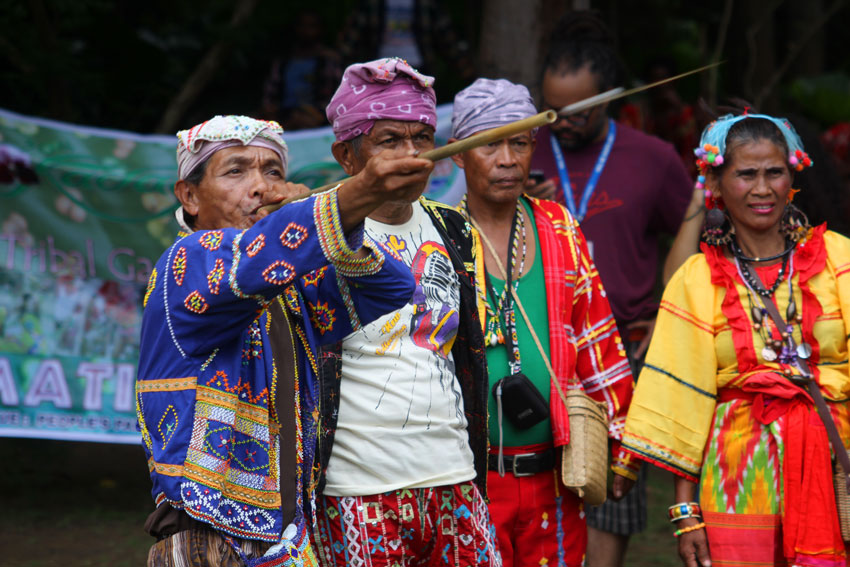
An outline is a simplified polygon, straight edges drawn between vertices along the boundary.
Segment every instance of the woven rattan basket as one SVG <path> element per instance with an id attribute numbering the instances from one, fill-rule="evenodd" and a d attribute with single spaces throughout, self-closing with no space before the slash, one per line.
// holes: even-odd
<path id="1" fill-rule="evenodd" d="M 850 496 L 847 492 L 846 481 L 846 474 L 841 466 L 835 466 L 836 470 L 834 473 L 834 485 L 842 538 L 845 542 L 850 541 Z"/>
<path id="2" fill-rule="evenodd" d="M 607 493 L 608 445 L 607 405 L 603 402 L 598 402 L 589 397 L 581 389 L 572 389 L 566 392 L 570 432 L 570 442 L 563 447 L 562 460 L 562 480 L 565 486 L 573 491 L 588 504 L 597 505 L 605 502 Z"/>

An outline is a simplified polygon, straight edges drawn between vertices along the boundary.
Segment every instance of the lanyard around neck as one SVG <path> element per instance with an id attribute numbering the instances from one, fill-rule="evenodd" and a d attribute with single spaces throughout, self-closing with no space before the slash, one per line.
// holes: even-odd
<path id="1" fill-rule="evenodd" d="M 594 192 L 600 176 L 606 164 L 616 137 L 616 123 L 609 117 L 608 124 L 608 131 L 605 142 L 591 174 L 583 190 L 581 200 L 577 209 L 563 152 L 554 133 L 550 133 L 550 142 L 555 159 L 567 208 L 580 223 L 585 217 L 591 197 Z"/>
<path id="2" fill-rule="evenodd" d="M 500 313 L 495 314 L 505 323 L 505 345 L 508 356 L 508 361 L 512 375 L 521 372 L 521 359 L 518 345 L 516 339 L 516 324 L 511 291 L 512 279 L 514 267 L 511 264 L 505 275 L 505 290 L 506 296 Z M 508 244 L 508 258 L 510 258 L 516 238 L 518 218 L 522 213 L 520 209 L 521 205 L 519 203 L 514 216 L 511 229 L 511 237 Z M 499 308 L 498 298 L 489 275 L 485 269 L 484 273 L 487 290 L 490 295 L 495 311 Z"/>

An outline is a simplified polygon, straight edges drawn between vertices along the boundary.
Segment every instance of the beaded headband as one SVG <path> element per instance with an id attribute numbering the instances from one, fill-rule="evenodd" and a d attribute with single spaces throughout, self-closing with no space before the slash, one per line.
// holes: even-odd
<path id="1" fill-rule="evenodd" d="M 697 181 L 696 187 L 702 190 L 705 186 L 705 175 L 708 170 L 709 166 L 716 167 L 723 165 L 726 148 L 726 138 L 731 127 L 739 121 L 749 118 L 759 118 L 768 120 L 776 125 L 785 138 L 789 153 L 788 162 L 797 172 L 814 164 L 805 152 L 801 141 L 793 127 L 787 119 L 774 117 L 762 114 L 749 114 L 745 110 L 745 114 L 737 115 L 727 114 L 710 123 L 704 130 L 701 136 L 699 146 L 693 151 L 697 158 L 697 166 L 700 172 Z"/>
<path id="2" fill-rule="evenodd" d="M 265 147 L 277 153 L 286 172 L 288 164 L 288 146 L 282 137 L 283 129 L 277 122 L 258 120 L 246 116 L 230 115 L 223 116 L 219 115 L 188 130 L 182 130 L 177 133 L 178 142 L 177 151 L 178 173 L 179 179 L 184 179 L 200 164 L 218 150 L 233 146 L 248 145 Z"/>

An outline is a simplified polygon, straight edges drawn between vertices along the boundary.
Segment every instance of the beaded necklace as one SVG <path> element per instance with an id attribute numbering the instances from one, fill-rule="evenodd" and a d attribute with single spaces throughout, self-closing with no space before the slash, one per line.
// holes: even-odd
<path id="1" fill-rule="evenodd" d="M 506 281 L 500 295 L 496 297 L 488 276 L 485 269 L 486 289 L 485 293 L 491 298 L 492 302 L 484 300 L 486 310 L 485 333 L 485 345 L 494 346 L 505 343 L 505 332 L 503 328 L 502 313 L 508 318 L 513 318 L 513 309 L 508 304 L 508 286 L 513 284 L 514 290 L 518 290 L 519 282 L 519 276 L 514 282 Z M 518 199 L 512 226 L 509 248 L 510 248 L 510 259 L 509 274 L 517 273 L 520 277 L 524 271 L 527 249 L 527 237 L 523 211 L 521 203 Z M 465 194 L 459 205 L 459 209 L 467 220 L 471 217 L 468 207 L 467 196 Z M 519 272 L 515 271 L 518 258 L 519 260 Z M 503 321 L 510 326 L 511 321 Z M 519 231 L 519 238 L 516 237 Z M 511 327 L 515 329 L 515 324 Z"/>
<path id="2" fill-rule="evenodd" d="M 492 346 L 505 343 L 505 336 L 503 328 L 502 313 L 507 317 L 513 317 L 513 309 L 508 309 L 508 303 L 512 303 L 509 299 L 508 286 L 513 285 L 514 289 L 518 291 L 519 283 L 519 278 L 512 282 L 508 279 L 498 297 L 495 297 L 494 289 L 489 283 L 489 275 L 486 275 L 488 282 L 487 291 L 493 304 L 492 308 L 490 301 L 486 302 L 486 314 L 487 318 L 485 332 L 485 344 Z M 518 201 L 514 219 L 510 247 L 510 261 L 509 274 L 522 274 L 524 270 L 527 248 L 526 229 L 521 205 Z M 519 258 L 519 271 L 515 270 Z M 516 328 L 514 323 L 511 327 Z"/>
<path id="3" fill-rule="evenodd" d="M 783 252 L 766 258 L 750 258 L 745 255 L 734 237 L 729 243 L 729 247 L 732 253 L 735 258 L 739 273 L 749 288 L 763 297 L 770 297 L 778 288 L 784 278 L 788 265 L 789 258 L 795 247 L 795 243 L 791 243 Z M 761 262 L 773 260 L 780 258 L 784 258 L 775 282 L 768 288 L 764 288 L 753 276 L 749 264 L 751 262 Z"/>
<path id="4" fill-rule="evenodd" d="M 776 283 L 771 287 L 772 291 L 768 294 L 763 293 L 765 289 L 753 280 L 752 276 L 747 270 L 747 265 L 736 256 L 736 267 L 746 286 L 754 328 L 762 339 L 764 346 L 761 352 L 763 359 L 768 362 L 778 361 L 785 364 L 792 364 L 796 358 L 806 359 L 810 357 L 812 349 L 807 343 L 801 342 L 794 351 L 789 350 L 787 338 L 793 333 L 793 323 L 802 324 L 802 315 L 798 312 L 792 283 L 793 271 L 793 247 L 786 257 L 777 279 L 779 283 L 782 278 L 782 271 L 788 265 L 788 284 L 789 298 L 786 310 L 786 329 L 779 329 L 774 325 L 774 329 L 770 330 L 770 320 L 765 304 L 765 298 L 769 298 L 778 287 Z"/>
<path id="5" fill-rule="evenodd" d="M 516 291 L 519 285 L 519 277 L 511 284 L 510 278 L 505 284 L 500 295 L 496 297 L 485 270 L 486 286 L 486 292 L 492 301 L 493 307 L 490 301 L 484 301 L 486 309 L 485 336 L 485 346 L 495 346 L 499 344 L 505 344 L 505 336 L 501 319 L 502 312 L 509 313 L 513 310 L 505 308 L 508 296 L 508 286 L 513 285 Z M 527 248 L 526 228 L 521 204 L 518 200 L 513 220 L 509 246 L 510 252 L 510 274 L 517 273 L 521 275 L 524 271 Z M 466 194 L 458 206 L 468 220 L 470 217 Z M 515 272 L 518 258 L 519 260 L 519 272 Z M 519 231 L 519 238 L 516 237 Z"/>

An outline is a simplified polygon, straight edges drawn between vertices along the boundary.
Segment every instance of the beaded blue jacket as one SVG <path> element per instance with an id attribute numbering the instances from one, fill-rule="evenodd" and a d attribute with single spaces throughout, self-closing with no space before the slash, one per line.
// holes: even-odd
<path id="1" fill-rule="evenodd" d="M 150 278 L 145 296 L 136 391 L 137 415 L 153 484 L 152 494 L 158 506 L 167 503 L 229 535 L 278 542 L 283 530 L 279 473 L 280 429 L 275 410 L 277 375 L 269 341 L 272 302 L 282 302 L 275 312 L 287 318 L 296 356 L 295 380 L 297 485 L 290 491 L 297 500 L 294 522 L 301 532 L 304 528 L 304 494 L 311 497 L 310 472 L 317 436 L 319 399 L 314 351 L 319 345 L 336 341 L 387 312 L 402 307 L 412 295 L 414 284 L 409 269 L 359 232 L 346 238 L 340 224 L 335 191 L 290 204 L 266 217 L 247 230 L 225 229 L 183 234 L 159 259 Z M 353 256 L 362 243 L 372 253 L 362 260 Z"/>

